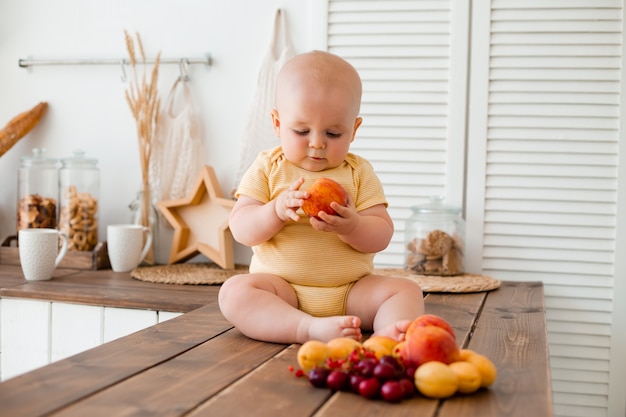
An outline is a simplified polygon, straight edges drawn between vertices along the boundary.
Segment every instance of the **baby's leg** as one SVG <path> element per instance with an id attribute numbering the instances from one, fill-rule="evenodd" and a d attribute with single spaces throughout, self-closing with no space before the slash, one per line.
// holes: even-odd
<path id="1" fill-rule="evenodd" d="M 402 278 L 396 278 L 377 275 L 369 275 L 356 282 L 348 295 L 347 308 L 347 313 L 361 317 L 362 321 L 362 329 L 373 330 L 376 335 L 388 336 L 398 340 L 403 340 L 406 331 L 411 321 L 424 312 L 424 304 L 422 291 L 418 284 L 408 279 Z"/>
<path id="2" fill-rule="evenodd" d="M 280 278 L 269 274 L 245 274 L 229 278 L 222 286 L 219 293 L 219 305 L 223 315 L 238 329 L 247 336 L 254 339 L 278 343 L 302 343 L 312 339 L 320 340 L 324 342 L 337 337 L 349 337 L 361 340 L 360 319 L 355 316 L 314 317 L 298 309 L 298 302 L 295 291 L 287 282 Z"/>

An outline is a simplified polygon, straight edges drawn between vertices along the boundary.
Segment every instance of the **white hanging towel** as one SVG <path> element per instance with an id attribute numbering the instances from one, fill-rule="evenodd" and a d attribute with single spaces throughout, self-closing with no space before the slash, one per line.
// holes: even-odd
<path id="1" fill-rule="evenodd" d="M 191 93 L 188 84 L 183 77 L 179 77 L 173 85 L 168 95 L 165 106 L 160 116 L 160 128 L 154 146 L 151 161 L 151 187 L 156 201 L 174 200 L 186 197 L 191 191 L 201 167 L 202 144 L 198 132 L 193 106 Z M 174 107 L 176 103 L 179 111 L 175 112 Z"/>
<path id="2" fill-rule="evenodd" d="M 277 146 L 279 142 L 273 130 L 271 119 L 271 114 L 274 104 L 275 82 L 278 73 L 285 62 L 295 55 L 287 25 L 285 10 L 277 9 L 274 21 L 273 35 L 270 46 L 264 58 L 258 75 L 257 86 L 248 115 L 243 135 L 241 157 L 234 187 L 237 188 L 241 179 L 258 154 L 263 150 Z"/>

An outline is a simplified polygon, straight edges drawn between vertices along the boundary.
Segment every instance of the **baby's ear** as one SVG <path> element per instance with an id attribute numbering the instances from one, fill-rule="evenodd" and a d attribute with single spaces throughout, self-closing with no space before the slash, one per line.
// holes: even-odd
<path id="1" fill-rule="evenodd" d="M 279 136 L 280 132 L 280 122 L 278 110 L 274 109 L 271 112 L 272 124 L 274 131 L 277 136 Z"/>
<path id="2" fill-rule="evenodd" d="M 356 118 L 355 121 L 352 137 L 352 141 L 355 139 L 356 133 L 358 129 L 362 123 L 363 119 L 360 116 Z"/>

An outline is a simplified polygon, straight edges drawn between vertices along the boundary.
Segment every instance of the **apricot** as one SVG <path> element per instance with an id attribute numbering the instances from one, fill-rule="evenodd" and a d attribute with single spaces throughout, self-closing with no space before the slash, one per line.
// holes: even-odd
<path id="1" fill-rule="evenodd" d="M 347 358 L 354 350 L 362 348 L 361 343 L 354 339 L 346 337 L 341 337 L 333 339 L 326 343 L 328 350 L 328 357 L 334 360 Z"/>
<path id="2" fill-rule="evenodd" d="M 459 362 L 454 362 L 448 365 L 450 369 L 454 371 L 457 376 L 459 381 L 458 392 L 465 394 L 473 393 L 481 387 L 481 375 L 476 366 L 469 362 L 463 361 L 457 361 Z"/>
<path id="3" fill-rule="evenodd" d="M 446 364 L 436 361 L 432 361 L 423 364 L 417 368 L 414 378 L 416 387 L 420 393 L 431 398 L 446 398 L 452 396 L 457 392 L 459 385 L 459 381 L 456 373 Z"/>
<path id="4" fill-rule="evenodd" d="M 475 354 L 475 352 L 469 349 L 460 349 L 459 354 L 459 360 L 462 361 L 466 361 L 469 356 Z"/>
<path id="5" fill-rule="evenodd" d="M 397 359 L 403 359 L 402 354 L 403 348 L 404 350 L 404 345 L 406 344 L 406 340 L 404 340 L 396 344 L 392 350 L 392 354 L 391 355 Z"/>
<path id="6" fill-rule="evenodd" d="M 323 342 L 315 340 L 311 340 L 304 343 L 299 349 L 297 355 L 297 360 L 300 367 L 305 373 L 316 367 L 324 365 L 330 353 L 328 346 Z"/>
<path id="7" fill-rule="evenodd" d="M 481 387 L 488 387 L 494 383 L 497 376 L 497 369 L 491 360 L 485 356 L 481 354 L 475 352 L 471 352 L 467 357 L 465 361 L 470 363 L 474 365 L 477 369 L 481 376 Z"/>
<path id="8" fill-rule="evenodd" d="M 390 337 L 384 336 L 373 336 L 363 342 L 362 346 L 366 349 L 373 352 L 378 359 L 384 356 L 392 355 L 394 348 L 398 343 L 398 341 Z"/>
<path id="9" fill-rule="evenodd" d="M 334 201 L 343 206 L 347 205 L 348 197 L 348 193 L 342 185 L 329 178 L 319 178 L 306 190 L 310 194 L 308 198 L 303 201 L 302 208 L 305 214 L 310 217 L 314 217 L 319 219 L 318 215 L 320 211 L 322 211 L 332 215 L 336 215 L 336 212 L 330 207 L 330 203 Z"/>

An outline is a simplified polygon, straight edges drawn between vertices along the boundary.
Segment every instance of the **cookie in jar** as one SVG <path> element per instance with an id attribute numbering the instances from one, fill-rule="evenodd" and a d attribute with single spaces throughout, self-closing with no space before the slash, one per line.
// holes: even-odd
<path id="1" fill-rule="evenodd" d="M 464 270 L 465 223 L 461 215 L 461 208 L 443 205 L 443 196 L 431 197 L 429 204 L 412 207 L 413 213 L 406 223 L 405 236 L 406 249 L 405 254 L 405 267 L 418 274 L 425 275 L 450 276 L 462 274 Z"/>
<path id="2" fill-rule="evenodd" d="M 29 228 L 56 228 L 58 213 L 58 159 L 45 157 L 45 148 L 34 148 L 31 156 L 25 156 L 20 159 L 20 165 L 18 173 L 17 231 Z"/>
<path id="3" fill-rule="evenodd" d="M 59 229 L 67 234 L 69 239 L 68 250 L 79 251 L 92 251 L 98 243 L 98 205 L 99 183 L 99 172 L 96 159 L 85 158 L 83 151 L 75 151 L 72 157 L 62 159 L 59 175 L 60 185 L 60 202 Z"/>

